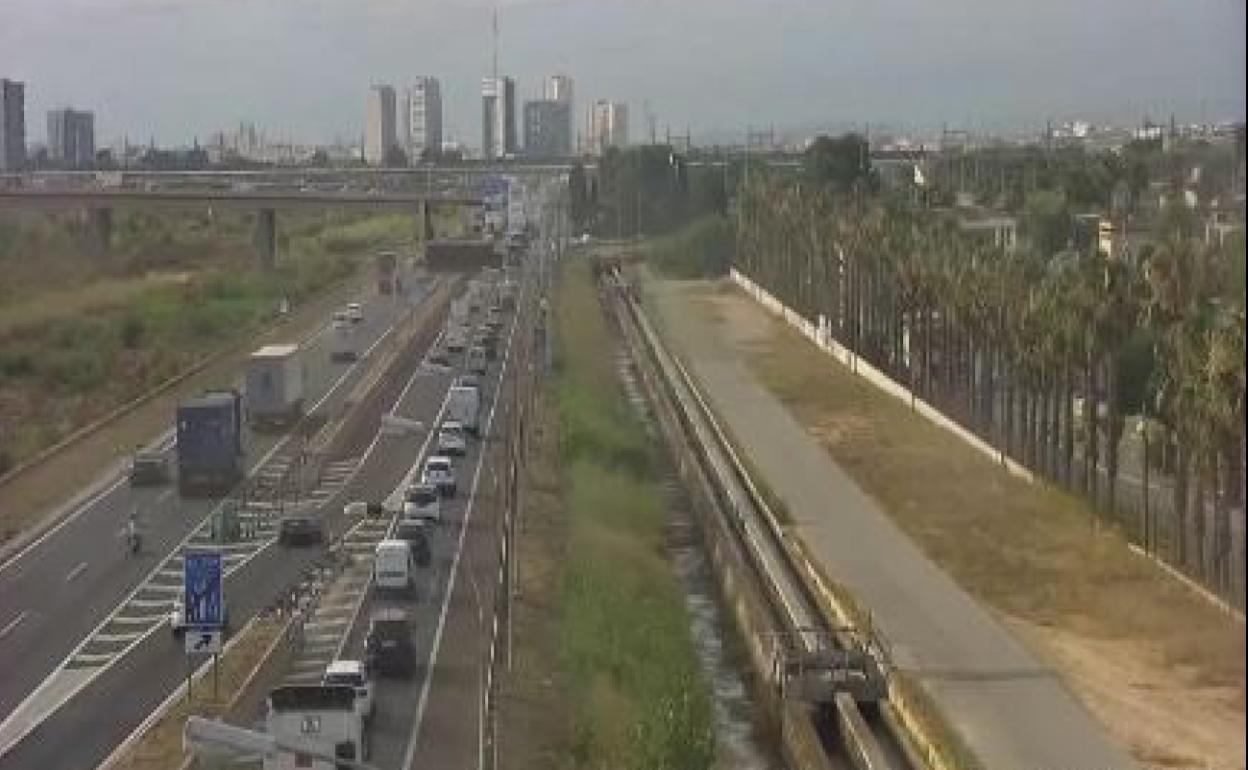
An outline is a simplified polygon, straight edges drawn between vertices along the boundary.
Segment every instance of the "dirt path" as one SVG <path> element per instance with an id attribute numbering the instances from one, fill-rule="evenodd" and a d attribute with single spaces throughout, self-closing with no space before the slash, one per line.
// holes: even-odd
<path id="1" fill-rule="evenodd" d="M 967 591 L 991 609 L 1039 657 L 1053 667 L 1110 732 L 1141 764 L 1170 768 L 1245 768 L 1244 626 L 1212 608 L 1149 563 L 1130 554 L 1121 538 L 1111 532 L 1094 532 L 1084 505 L 1070 496 L 1009 477 L 987 459 L 848 372 L 736 290 L 721 284 L 693 283 L 667 288 L 683 310 L 707 319 L 730 350 L 921 549 Z"/>

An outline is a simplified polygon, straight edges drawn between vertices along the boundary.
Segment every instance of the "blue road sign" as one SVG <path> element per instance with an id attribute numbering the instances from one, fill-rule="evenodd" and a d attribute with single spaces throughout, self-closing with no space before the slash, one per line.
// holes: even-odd
<path id="1" fill-rule="evenodd" d="M 204 628 L 220 628 L 224 622 L 223 588 L 222 584 L 223 572 L 222 558 L 220 552 L 202 551 L 188 551 L 184 558 L 184 608 L 187 627 L 191 629 Z"/>

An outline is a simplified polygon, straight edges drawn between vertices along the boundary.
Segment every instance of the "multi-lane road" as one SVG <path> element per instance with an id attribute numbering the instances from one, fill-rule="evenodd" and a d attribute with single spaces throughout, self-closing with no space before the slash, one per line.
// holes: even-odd
<path id="1" fill-rule="evenodd" d="M 57 527 L 0 566 L 0 689 L 0 767 L 91 767 L 100 760 L 178 684 L 186 668 L 182 652 L 162 622 L 177 591 L 178 546 L 204 538 L 203 522 L 220 501 L 181 499 L 171 487 L 138 490 L 119 479 L 70 514 Z M 430 282 L 420 282 L 402 296 L 360 297 L 365 316 L 357 332 L 369 352 L 352 365 L 331 362 L 324 326 L 303 341 L 307 391 L 316 413 L 337 414 L 374 361 L 393 339 L 395 324 L 425 298 Z M 253 539 L 226 550 L 232 619 L 238 625 L 292 583 L 311 562 L 314 554 L 274 548 L 271 528 L 262 528 Z M 358 474 L 367 446 L 349 436 L 342 443 L 343 455 L 330 459 L 311 497 L 329 509 L 344 496 Z M 248 461 L 254 473 L 275 472 L 292 458 L 295 442 L 283 435 L 257 434 L 249 436 Z M 142 554 L 129 556 L 118 533 L 128 514 L 139 508 L 145 540 Z M 374 434 L 379 413 L 361 421 Z M 171 453 L 168 433 L 154 443 Z M 360 432 L 356 423 L 343 433 Z"/>

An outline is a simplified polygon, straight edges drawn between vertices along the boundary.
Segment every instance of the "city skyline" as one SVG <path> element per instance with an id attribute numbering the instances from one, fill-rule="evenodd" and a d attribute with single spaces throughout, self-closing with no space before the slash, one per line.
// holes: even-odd
<path id="1" fill-rule="evenodd" d="M 645 24 L 646 9 L 611 1 L 592 8 L 577 2 L 520 3 L 500 8 L 500 70 L 517 79 L 517 102 L 541 98 L 542 78 L 555 71 L 575 77 L 583 104 L 602 97 L 638 105 L 648 100 L 660 126 L 689 127 L 697 138 L 763 125 L 800 132 L 831 124 L 887 124 L 909 132 L 932 131 L 945 124 L 980 131 L 1017 131 L 1071 118 L 1125 124 L 1177 115 L 1182 122 L 1242 119 L 1244 108 L 1244 6 L 1230 3 L 1115 0 L 1085 8 L 1072 0 L 1031 6 L 962 0 L 933 9 L 914 0 L 891 0 L 869 8 L 847 9 L 789 0 L 770 6 L 750 0 L 726 0 L 709 16 L 702 0 L 667 11 L 664 33 Z M 427 72 L 442 80 L 446 137 L 470 146 L 478 144 L 481 76 L 490 70 L 489 8 L 430 0 L 409 7 L 375 0 L 354 4 L 281 0 L 263 4 L 63 0 L 59 3 L 11 0 L 0 28 L 0 74 L 27 83 L 27 115 L 39 115 L 66 103 L 96 112 L 100 145 L 127 135 L 135 143 L 187 144 L 239 119 L 255 121 L 273 134 L 311 143 L 361 135 L 364 116 L 339 105 L 358 102 L 358 92 L 371 81 L 405 83 L 408 72 Z M 734 100 L 716 99 L 713 85 L 724 77 L 739 84 Z M 236 65 L 224 71 L 206 64 L 227 49 Z M 869 62 L 871 81 L 850 76 L 850 62 Z M 318 89 L 291 89 L 296 77 L 318 79 Z M 826 29 L 850 31 L 829 47 Z M 39 126 L 28 126 L 28 143 L 40 141 Z M 269 30 L 290 28 L 292 34 L 276 38 Z M 146 41 L 141 48 L 126 43 L 138 36 Z"/>

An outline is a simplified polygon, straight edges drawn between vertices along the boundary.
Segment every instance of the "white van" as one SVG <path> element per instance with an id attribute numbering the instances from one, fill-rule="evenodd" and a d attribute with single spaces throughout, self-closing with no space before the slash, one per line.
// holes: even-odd
<path id="1" fill-rule="evenodd" d="M 374 582 L 376 588 L 381 591 L 391 591 L 407 593 L 414 591 L 416 583 L 417 567 L 412 551 L 408 542 L 401 540 L 383 540 L 375 547 Z"/>
<path id="2" fill-rule="evenodd" d="M 453 385 L 449 390 L 446 419 L 456 421 L 471 433 L 475 434 L 479 432 L 480 392 L 476 387 L 461 385 Z"/>

